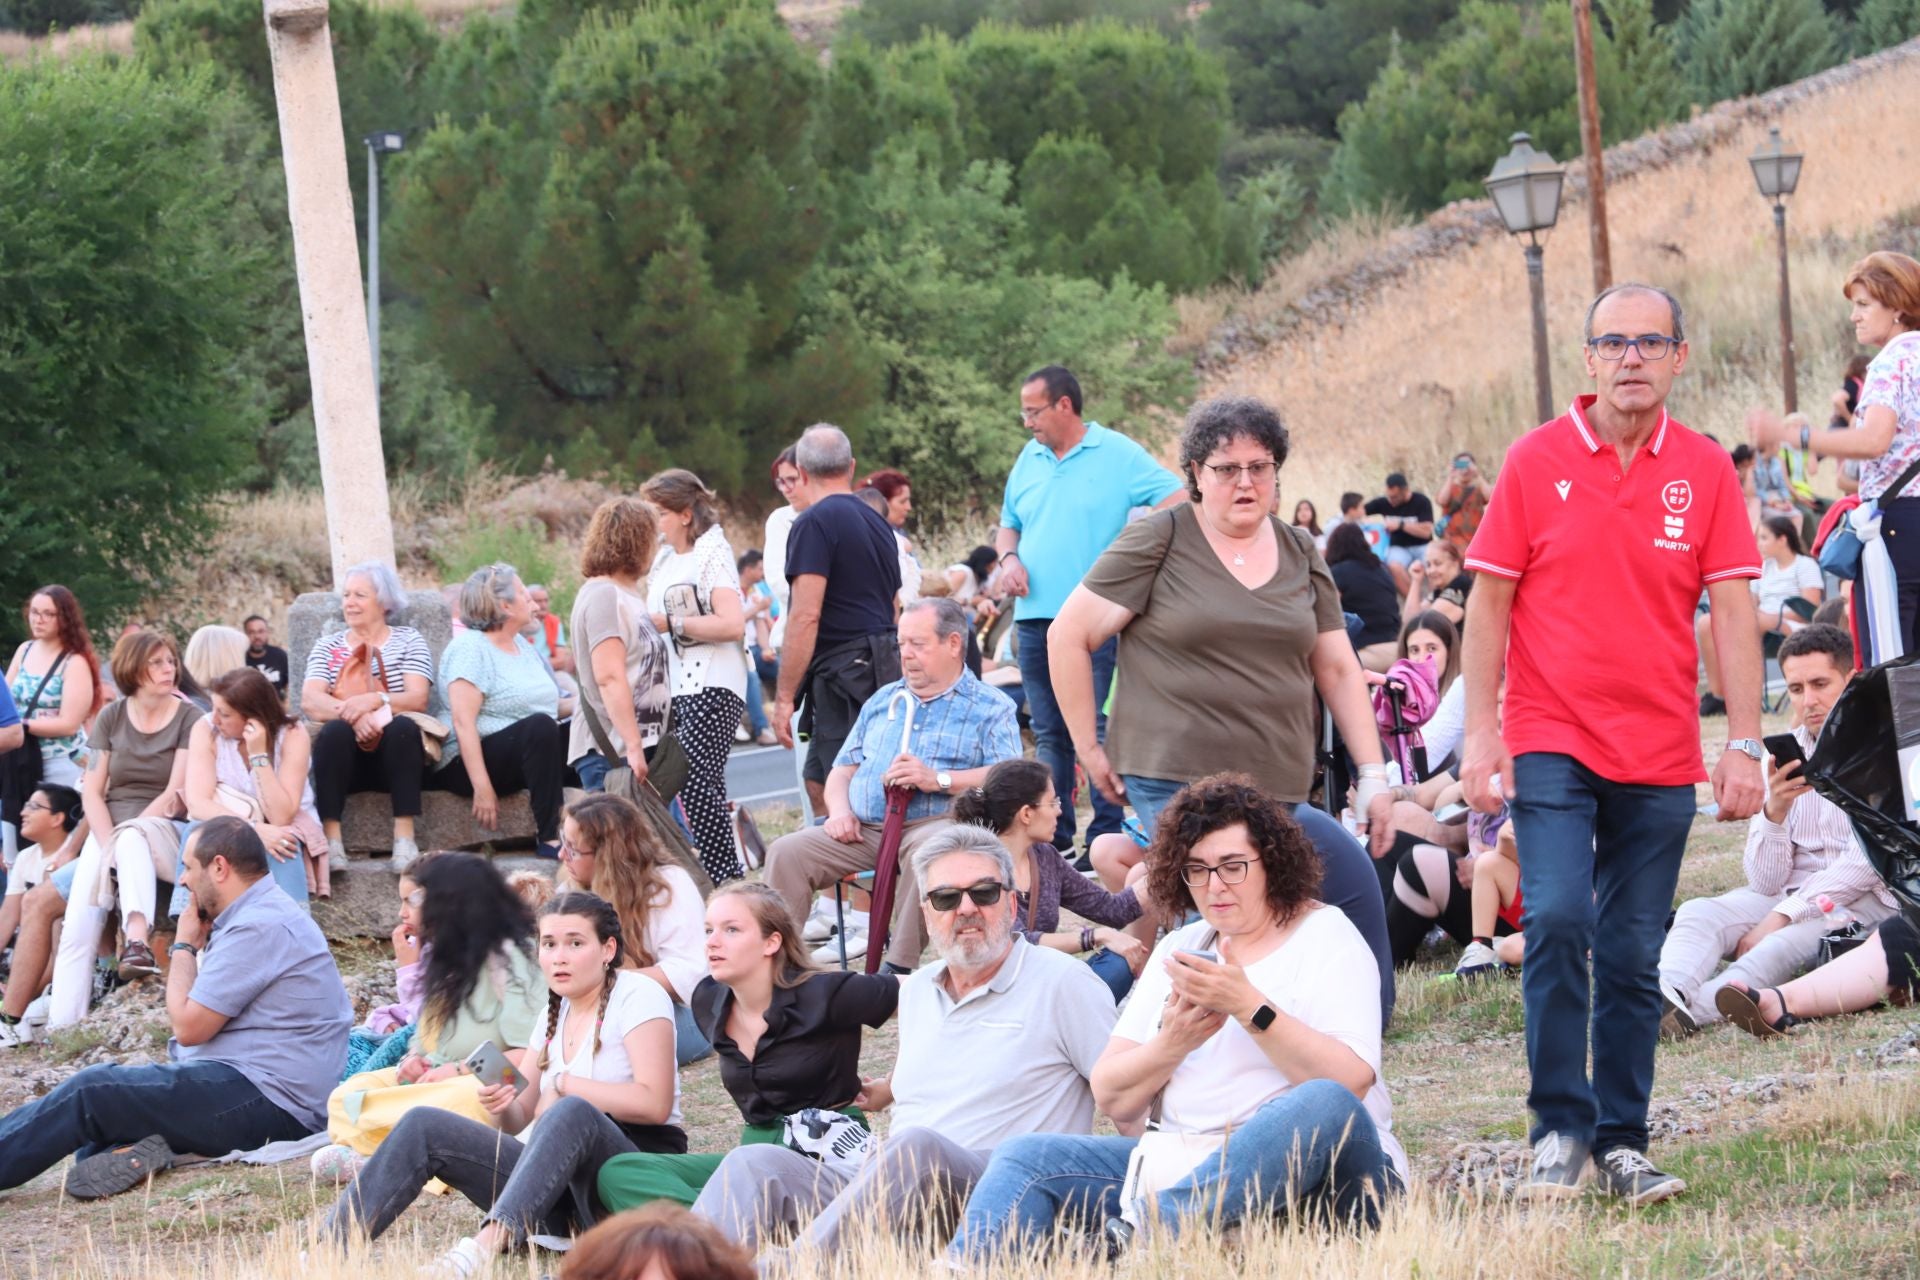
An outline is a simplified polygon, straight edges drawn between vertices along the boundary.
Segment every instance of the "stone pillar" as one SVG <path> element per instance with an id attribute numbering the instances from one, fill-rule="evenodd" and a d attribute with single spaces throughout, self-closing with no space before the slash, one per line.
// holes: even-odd
<path id="1" fill-rule="evenodd" d="M 347 566 L 372 559 L 393 563 L 395 556 L 364 298 L 360 290 L 360 267 L 326 0 L 265 0 L 265 14 L 282 142 L 335 589 L 339 590 Z"/>

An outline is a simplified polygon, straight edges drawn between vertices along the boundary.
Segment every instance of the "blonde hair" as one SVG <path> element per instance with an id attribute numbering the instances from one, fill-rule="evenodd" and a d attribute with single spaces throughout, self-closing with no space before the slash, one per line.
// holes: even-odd
<path id="1" fill-rule="evenodd" d="M 210 687 L 215 680 L 228 672 L 244 666 L 249 642 L 243 632 L 229 626 L 209 625 L 198 629 L 189 638 L 182 660 L 189 674 L 203 687 Z"/>
<path id="2" fill-rule="evenodd" d="M 774 987 L 789 988 L 797 986 L 821 972 L 802 940 L 801 932 L 782 896 L 768 884 L 737 879 L 716 889 L 708 900 L 709 905 L 724 898 L 738 898 L 754 920 L 763 939 L 777 934 L 781 940 L 781 949 L 775 957 Z"/>

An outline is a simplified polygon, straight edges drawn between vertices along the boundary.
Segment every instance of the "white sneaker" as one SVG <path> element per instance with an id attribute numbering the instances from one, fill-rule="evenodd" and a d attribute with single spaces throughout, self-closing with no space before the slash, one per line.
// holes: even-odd
<path id="1" fill-rule="evenodd" d="M 310 1163 L 311 1172 L 315 1180 L 337 1185 L 352 1180 L 367 1160 L 345 1144 L 334 1144 L 322 1148 L 314 1154 Z"/>
<path id="2" fill-rule="evenodd" d="M 826 901 L 824 912 L 818 906 L 803 930 L 803 940 L 811 942 L 824 942 L 833 939 L 838 927 L 835 914 L 831 901 Z M 844 912 L 845 928 L 849 935 L 864 935 L 869 929 L 869 913 L 848 908 Z"/>
<path id="3" fill-rule="evenodd" d="M 735 744 L 747 744 L 753 742 L 753 735 L 744 720 L 736 729 Z"/>
<path id="4" fill-rule="evenodd" d="M 1495 970 L 1499 963 L 1495 952 L 1484 943 L 1473 941 L 1464 949 L 1454 971 L 1455 977 L 1461 979 L 1481 977 Z"/>
<path id="5" fill-rule="evenodd" d="M 50 1003 L 51 995 L 50 991 L 39 996 L 27 1006 L 22 1019 L 21 1027 L 29 1039 L 43 1039 L 50 1013 Z"/>
<path id="6" fill-rule="evenodd" d="M 850 927 L 845 942 L 845 953 L 848 963 L 865 958 L 868 944 L 867 933 L 863 930 L 856 931 Z M 837 966 L 841 960 L 840 943 L 830 940 L 813 951 L 812 956 L 815 962 L 824 966 Z"/>
<path id="7" fill-rule="evenodd" d="M 404 874 L 420 858 L 420 851 L 415 840 L 409 838 L 395 837 L 392 844 L 390 867 L 395 874 Z"/>
<path id="8" fill-rule="evenodd" d="M 19 1023 L 0 1022 L 0 1049 L 9 1049 L 18 1047 L 33 1042 L 32 1030 L 24 1021 Z"/>
<path id="9" fill-rule="evenodd" d="M 474 1238 L 466 1237 L 461 1239 L 455 1247 L 420 1268 L 417 1274 L 424 1280 L 465 1280 L 484 1273 L 490 1267 L 491 1255 L 481 1249 Z"/>

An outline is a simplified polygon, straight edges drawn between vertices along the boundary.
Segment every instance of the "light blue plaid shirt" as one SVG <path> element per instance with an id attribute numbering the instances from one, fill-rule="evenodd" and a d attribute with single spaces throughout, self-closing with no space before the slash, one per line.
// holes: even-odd
<path id="1" fill-rule="evenodd" d="M 1021 755 L 1015 707 L 1011 699 L 964 668 L 958 681 L 946 692 L 928 700 L 915 699 L 911 739 L 905 741 L 905 706 L 889 711 L 895 694 L 908 689 L 904 679 L 884 686 L 865 703 L 834 764 L 858 766 L 849 787 L 852 810 L 862 823 L 882 823 L 886 813 L 884 775 L 887 768 L 902 752 L 911 753 L 935 771 L 955 772 L 987 766 Z M 946 813 L 953 797 L 937 792 L 919 792 L 910 801 L 905 815 L 910 821 Z"/>

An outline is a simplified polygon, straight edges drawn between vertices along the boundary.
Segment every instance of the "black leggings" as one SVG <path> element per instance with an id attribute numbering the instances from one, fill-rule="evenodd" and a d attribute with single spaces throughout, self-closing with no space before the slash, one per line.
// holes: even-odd
<path id="1" fill-rule="evenodd" d="M 1911 998 L 1920 999 L 1920 924 L 1915 921 L 1920 914 L 1909 906 L 1882 923 L 1879 932 L 1888 963 L 1888 985 L 1890 990 L 1906 989 Z"/>
<path id="2" fill-rule="evenodd" d="M 1447 874 L 1454 879 L 1447 888 L 1447 905 L 1436 915 L 1424 915 L 1407 905 L 1392 889 L 1391 876 L 1386 876 L 1388 936 L 1395 968 L 1411 963 L 1428 932 L 1438 924 L 1455 942 L 1465 945 L 1472 937 L 1472 888 L 1460 886 L 1456 872 L 1463 855 L 1447 850 Z M 1393 867 L 1415 893 L 1430 900 L 1438 895 L 1431 891 L 1413 853 L 1413 847 L 1426 843 L 1403 833 L 1382 863 Z M 1495 928 L 1496 937 L 1514 932 L 1504 919 L 1498 919 Z"/>
<path id="3" fill-rule="evenodd" d="M 396 715 L 384 730 L 377 748 L 365 752 L 358 747 L 352 727 L 341 719 L 325 723 L 314 737 L 311 754 L 316 807 L 322 822 L 340 821 L 348 796 L 360 792 L 380 792 L 390 794 L 394 817 L 417 817 L 422 811 L 421 797 L 425 768 L 422 735 L 417 723 L 403 715 Z"/>
<path id="4" fill-rule="evenodd" d="M 566 734 L 552 716 L 538 712 L 481 739 L 482 760 L 496 795 L 501 797 L 524 790 L 528 792 L 539 842 L 554 843 L 559 836 L 566 751 Z M 457 757 L 428 775 L 426 787 L 470 797 L 475 793 L 465 763 Z"/>

